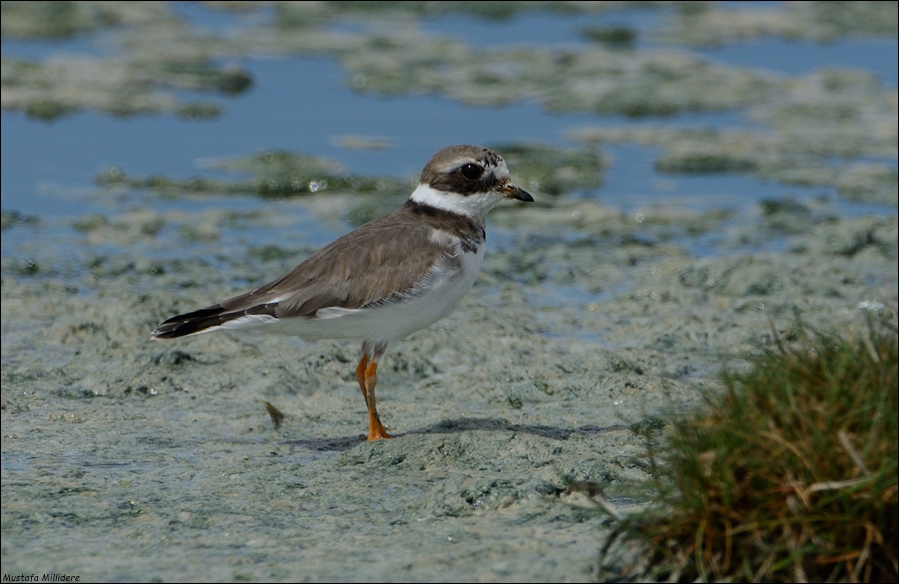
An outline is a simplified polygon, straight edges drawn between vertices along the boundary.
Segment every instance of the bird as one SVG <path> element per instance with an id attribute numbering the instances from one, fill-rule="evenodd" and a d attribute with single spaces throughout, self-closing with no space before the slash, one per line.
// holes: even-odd
<path id="1" fill-rule="evenodd" d="M 340 339 L 362 341 L 361 353 L 355 372 L 368 412 L 368 441 L 391 438 L 379 418 L 375 395 L 378 365 L 390 344 L 431 325 L 452 313 L 472 286 L 480 270 L 486 242 L 485 222 L 487 213 L 504 199 L 533 202 L 532 195 L 512 183 L 506 162 L 499 154 L 483 146 L 457 145 L 442 148 L 429 159 L 421 172 L 419 183 L 404 204 L 391 213 L 361 225 L 312 254 L 286 274 L 258 288 L 205 308 L 166 319 L 150 335 L 158 341 L 214 331 L 253 328 L 266 332 L 295 336 L 305 340 Z"/>

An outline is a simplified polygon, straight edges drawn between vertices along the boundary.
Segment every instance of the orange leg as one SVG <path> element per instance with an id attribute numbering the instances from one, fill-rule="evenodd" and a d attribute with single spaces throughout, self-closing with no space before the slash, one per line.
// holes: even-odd
<path id="1" fill-rule="evenodd" d="M 391 438 L 382 425 L 376 407 L 375 388 L 377 381 L 377 369 L 378 363 L 387 346 L 376 345 L 372 352 L 367 342 L 363 346 L 363 352 L 356 370 L 357 379 L 367 406 L 369 421 L 368 441 Z"/>

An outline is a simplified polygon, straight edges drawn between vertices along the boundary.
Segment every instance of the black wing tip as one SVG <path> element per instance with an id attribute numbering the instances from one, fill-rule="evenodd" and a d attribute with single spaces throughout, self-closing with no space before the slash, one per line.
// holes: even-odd
<path id="1" fill-rule="evenodd" d="M 220 304 L 188 313 L 176 316 L 162 322 L 151 334 L 152 340 L 163 340 L 192 335 L 217 329 L 227 322 L 247 316 L 264 315 L 275 316 L 275 311 L 278 306 L 277 302 L 254 305 L 247 309 L 229 310 Z"/>
<path id="2" fill-rule="evenodd" d="M 152 340 L 163 340 L 181 337 L 199 333 L 220 325 L 222 321 L 218 318 L 223 311 L 220 307 L 212 307 L 173 317 L 162 322 L 151 334 Z"/>
<path id="3" fill-rule="evenodd" d="M 178 332 L 174 327 L 165 327 L 160 324 L 160 327 L 152 331 L 151 336 L 151 340 L 163 340 L 175 338 L 186 335 L 187 333 Z"/>
<path id="4" fill-rule="evenodd" d="M 198 333 L 211 327 L 210 325 L 194 321 L 181 321 L 173 322 L 167 321 L 159 325 L 151 334 L 151 339 L 156 340 L 164 340 L 176 338 Z"/>

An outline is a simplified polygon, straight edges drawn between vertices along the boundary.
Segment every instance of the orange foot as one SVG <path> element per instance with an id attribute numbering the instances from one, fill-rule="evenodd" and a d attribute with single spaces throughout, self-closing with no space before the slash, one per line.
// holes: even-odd
<path id="1" fill-rule="evenodd" d="M 380 420 L 376 407 L 375 389 L 377 381 L 377 370 L 378 362 L 386 346 L 378 350 L 377 347 L 370 358 L 367 343 L 363 348 L 363 352 L 356 370 L 357 379 L 368 409 L 369 425 L 368 441 L 393 438 L 384 428 Z"/>

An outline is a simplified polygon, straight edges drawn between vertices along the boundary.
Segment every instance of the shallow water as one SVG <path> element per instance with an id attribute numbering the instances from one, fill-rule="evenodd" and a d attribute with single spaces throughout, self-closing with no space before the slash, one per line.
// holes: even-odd
<path id="1" fill-rule="evenodd" d="M 567 491 L 569 481 L 592 481 L 625 513 L 648 503 L 644 485 L 653 478 L 646 442 L 665 438 L 642 430 L 702 404 L 723 364 L 738 367 L 756 347 L 793 331 L 797 322 L 852 332 L 869 316 L 895 323 L 897 308 L 896 33 L 834 32 L 808 18 L 784 13 L 778 23 L 804 23 L 791 41 L 757 32 L 755 9 L 788 9 L 762 4 L 729 19 L 728 28 L 681 24 L 675 11 L 519 12 L 506 19 L 467 14 L 309 13 L 302 17 L 318 24 L 279 37 L 270 19 L 320 5 L 295 5 L 230 13 L 195 4 L 136 6 L 111 3 L 130 32 L 104 28 L 63 40 L 14 40 L 4 27 L 3 54 L 45 60 L 67 52 L 156 63 L 160 53 L 206 51 L 213 66 L 240 66 L 252 76 L 253 88 L 237 94 L 152 82 L 155 113 L 114 115 L 104 108 L 108 95 L 81 86 L 47 90 L 45 96 L 84 98 L 73 112 L 45 122 L 11 108 L 4 60 L 2 131 L 2 553 L 4 574 L 63 573 L 99 580 L 590 581 L 610 522 L 587 493 Z M 487 258 L 476 285 L 453 316 L 390 347 L 380 371 L 379 410 L 394 440 L 364 443 L 365 411 L 353 373 L 359 347 L 346 343 L 204 335 L 175 342 L 150 342 L 149 331 L 170 315 L 204 306 L 267 281 L 363 219 L 400 203 L 429 155 L 450 143 L 543 147 L 563 168 L 548 168 L 522 154 L 512 176 L 572 185 L 555 197 L 535 188 L 537 204 L 496 209 L 489 220 Z M 131 180 L 213 178 L 227 185 L 254 178 L 213 165 L 272 150 L 334 159 L 358 181 L 383 176 L 383 193 L 336 189 L 278 198 L 220 191 L 99 185 L 94 178 L 114 167 Z M 659 93 L 640 107 L 688 106 L 664 116 L 602 113 L 580 105 L 606 89 L 651 87 Z M 580 35 L 585 26 L 629 25 L 638 35 L 630 48 L 601 49 Z M 659 172 L 661 158 L 745 168 L 740 172 Z M 222 115 L 190 121 L 175 114 L 180 104 L 216 103 Z M 719 132 L 721 158 L 710 157 L 684 129 Z M 708 70 L 720 84 L 699 95 L 676 79 Z M 414 60 L 443 54 L 446 85 Z M 587 75 L 598 63 L 617 63 L 633 76 Z M 695 43 L 724 30 L 731 36 L 717 46 Z M 577 167 L 585 152 L 598 153 L 599 166 Z M 264 401 L 287 415 L 275 429 Z M 568 79 L 550 79 L 553 69 L 574 63 Z M 814 72 L 835 63 L 850 71 L 829 76 Z M 440 50 L 429 44 L 436 34 L 454 38 Z M 543 88 L 520 62 L 546 74 Z M 722 109 L 704 109 L 717 99 L 735 101 Z M 767 89 L 738 99 L 738 87 Z"/>

